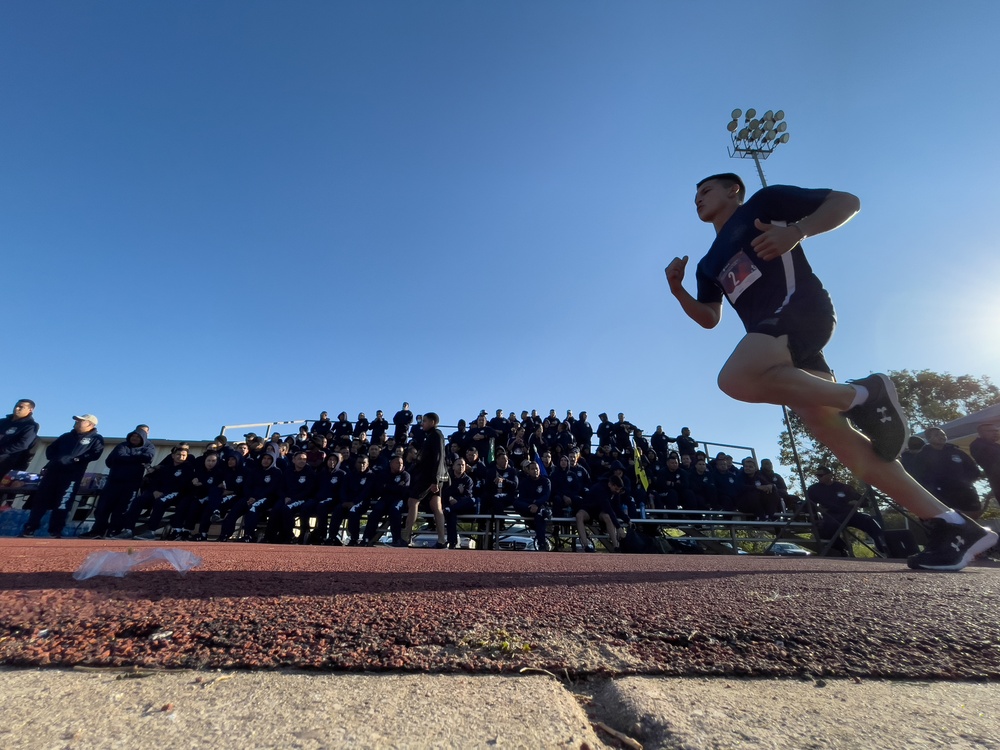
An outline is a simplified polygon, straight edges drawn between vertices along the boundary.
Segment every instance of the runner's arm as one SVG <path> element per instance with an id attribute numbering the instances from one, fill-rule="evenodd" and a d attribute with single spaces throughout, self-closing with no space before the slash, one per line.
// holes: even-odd
<path id="1" fill-rule="evenodd" d="M 672 293 L 678 301 L 685 313 L 693 320 L 704 328 L 709 329 L 716 327 L 721 320 L 722 310 L 722 302 L 703 303 L 697 300 L 685 290 L 682 284 L 688 256 L 681 258 L 674 258 L 665 270 L 666 277 Z"/>
<path id="2" fill-rule="evenodd" d="M 860 211 L 860 198 L 847 192 L 831 191 L 821 205 L 811 214 L 785 227 L 778 226 L 755 219 L 755 227 L 763 233 L 752 240 L 751 245 L 761 260 L 772 260 L 789 251 L 804 239 L 836 229 L 845 224 Z"/>

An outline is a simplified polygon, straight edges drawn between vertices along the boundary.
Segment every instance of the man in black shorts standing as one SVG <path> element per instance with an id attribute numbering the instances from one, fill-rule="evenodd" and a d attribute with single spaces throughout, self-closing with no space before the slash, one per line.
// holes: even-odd
<path id="1" fill-rule="evenodd" d="M 746 189 L 738 175 L 727 173 L 704 178 L 697 186 L 695 202 L 699 219 L 714 226 L 718 236 L 696 267 L 697 297 L 682 287 L 688 257 L 674 258 L 665 270 L 670 289 L 686 314 L 704 328 L 714 328 L 721 319 L 723 297 L 728 299 L 748 331 L 720 371 L 718 382 L 722 392 L 744 402 L 784 404 L 796 411 L 815 437 L 827 446 L 859 480 L 874 485 L 923 520 L 930 534 L 924 551 L 910 557 L 907 564 L 914 569 L 959 570 L 997 543 L 997 535 L 942 504 L 908 475 L 896 459 L 906 440 L 908 429 L 891 380 L 881 373 L 844 384 L 837 383 L 822 351 L 834 331 L 836 317 L 830 297 L 810 267 L 800 244 L 805 238 L 839 228 L 860 210 L 860 199 L 848 193 L 783 186 L 765 187 L 744 203 Z"/>
<path id="2" fill-rule="evenodd" d="M 438 428 L 439 418 L 435 412 L 429 412 L 422 415 L 421 426 L 425 436 L 420 448 L 417 462 L 412 472 L 411 491 L 409 499 L 407 520 L 402 532 L 404 541 L 409 544 L 413 527 L 416 522 L 421 502 L 426 500 L 435 519 L 438 540 L 435 549 L 446 549 L 446 528 L 441 497 L 443 486 L 449 481 L 446 463 L 446 449 L 444 437 Z"/>

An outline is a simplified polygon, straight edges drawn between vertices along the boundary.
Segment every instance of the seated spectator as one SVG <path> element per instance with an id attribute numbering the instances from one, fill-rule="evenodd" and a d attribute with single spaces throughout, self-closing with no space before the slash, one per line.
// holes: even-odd
<path id="1" fill-rule="evenodd" d="M 917 456 L 915 477 L 927 490 L 948 507 L 962 512 L 974 520 L 982 514 L 982 505 L 974 484 L 980 477 L 979 469 L 971 457 L 956 446 L 947 442 L 946 432 L 938 427 L 933 427 L 925 431 L 928 443 Z"/>
<path id="2" fill-rule="evenodd" d="M 479 502 L 474 493 L 474 481 L 467 473 L 465 460 L 459 458 L 454 461 L 451 467 L 451 480 L 444 489 L 442 497 L 443 510 L 446 524 L 448 549 L 456 550 L 460 548 L 457 529 L 458 517 L 462 515 L 478 515 L 480 511 Z"/>
<path id="3" fill-rule="evenodd" d="M 574 516 L 585 505 L 584 499 L 589 491 L 589 483 L 581 480 L 578 473 L 574 470 L 569 456 L 562 456 L 558 466 L 550 475 L 552 487 L 552 504 L 555 515 L 562 517 Z"/>
<path id="4" fill-rule="evenodd" d="M 225 479 L 227 472 L 226 464 L 221 461 L 218 453 L 210 451 L 195 461 L 190 482 L 190 491 L 184 495 L 185 501 L 183 505 L 178 507 L 176 523 L 172 524 L 175 528 L 171 531 L 171 537 L 183 541 L 191 539 L 195 541 L 207 541 L 207 534 L 213 515 L 217 514 L 222 506 Z"/>
<path id="5" fill-rule="evenodd" d="M 288 544 L 294 542 L 294 530 L 296 518 L 300 520 L 302 532 L 300 542 L 305 544 L 308 540 L 309 520 L 317 511 L 318 501 L 315 496 L 316 492 L 316 476 L 314 470 L 308 466 L 306 451 L 298 451 L 292 457 L 290 467 L 284 471 L 283 481 L 284 491 L 281 501 L 277 502 L 270 516 L 265 536 L 271 543 Z"/>
<path id="6" fill-rule="evenodd" d="M 788 511 L 794 509 L 798 502 L 799 498 L 790 495 L 785 481 L 782 476 L 778 475 L 774 470 L 772 461 L 766 458 L 761 460 L 759 472 L 765 482 L 770 483 L 775 488 L 774 490 L 782 504 L 783 510 Z"/>
<path id="7" fill-rule="evenodd" d="M 393 547 L 406 547 L 402 532 L 403 515 L 411 489 L 411 477 L 404 469 L 403 459 L 396 455 L 389 463 L 388 471 L 379 473 L 372 491 L 372 496 L 375 500 L 368 514 L 367 522 L 364 530 L 362 545 L 371 547 L 375 545 L 380 535 L 380 527 L 384 519 L 388 516 Z"/>
<path id="8" fill-rule="evenodd" d="M 514 500 L 517 496 L 518 482 L 517 471 L 510 465 L 506 452 L 501 450 L 497 453 L 494 466 L 490 467 L 487 472 L 481 498 L 481 508 L 483 514 L 500 515 L 504 513 L 508 507 L 512 506 Z"/>
<path id="9" fill-rule="evenodd" d="M 690 488 L 687 475 L 681 470 L 679 460 L 676 453 L 671 452 L 667 458 L 665 466 L 650 477 L 649 501 L 652 507 L 659 509 L 704 509 L 698 501 L 698 497 Z"/>
<path id="10" fill-rule="evenodd" d="M 732 458 L 723 452 L 719 452 L 713 464 L 713 478 L 715 486 L 717 506 L 713 510 L 736 511 L 740 487 L 740 479 L 739 475 L 732 466 Z"/>
<path id="11" fill-rule="evenodd" d="M 232 535 L 237 518 L 243 516 L 243 534 L 240 541 L 248 543 L 257 543 L 257 526 L 260 521 L 267 521 L 273 508 L 283 501 L 285 495 L 284 472 L 277 464 L 277 451 L 270 449 L 262 455 L 258 468 L 253 474 L 247 491 L 246 507 L 242 509 L 236 504 L 223 521 L 223 533 L 227 538 Z"/>
<path id="12" fill-rule="evenodd" d="M 816 474 L 818 481 L 807 489 L 807 499 L 818 509 L 819 527 L 819 534 L 822 539 L 829 539 L 836 533 L 845 519 L 850 518 L 846 526 L 855 528 L 869 535 L 875 544 L 877 550 L 884 554 L 888 551 L 882 528 L 874 518 L 857 510 L 862 499 L 860 495 L 848 485 L 835 481 L 834 474 L 830 468 L 823 466 L 817 469 Z M 834 549 L 846 553 L 848 549 L 843 540 L 838 538 L 834 544 Z"/>
<path id="13" fill-rule="evenodd" d="M 526 440 L 523 428 L 518 428 L 516 433 L 508 442 L 506 448 L 509 459 L 513 466 L 520 466 L 524 461 L 531 458 L 531 453 Z"/>
<path id="14" fill-rule="evenodd" d="M 305 425 L 301 425 L 296 436 L 290 439 L 290 449 L 293 453 L 300 451 L 308 451 L 311 444 L 311 436 L 308 427 Z"/>
<path id="15" fill-rule="evenodd" d="M 688 474 L 688 486 L 695 497 L 696 507 L 707 509 L 714 509 L 719 507 L 717 496 L 715 476 L 707 470 L 707 461 L 705 455 L 695 457 L 692 472 Z"/>
<path id="16" fill-rule="evenodd" d="M 513 503 L 513 508 L 533 526 L 536 538 L 536 550 L 541 551 L 549 551 L 549 545 L 546 538 L 548 521 L 552 518 L 551 497 L 551 480 L 541 475 L 539 464 L 532 460 L 526 459 L 523 475 L 518 478 L 517 493 Z"/>
<path id="17" fill-rule="evenodd" d="M 759 521 L 774 519 L 782 510 L 781 500 L 773 482 L 759 472 L 756 461 L 751 457 L 745 457 L 742 462 L 742 470 L 738 484 L 736 503 L 737 510 Z"/>
<path id="18" fill-rule="evenodd" d="M 164 514 L 168 508 L 178 506 L 178 499 L 185 500 L 185 492 L 190 492 L 190 480 L 194 463 L 189 461 L 189 451 L 183 444 L 172 448 L 168 463 L 159 465 L 149 476 L 148 487 L 131 501 L 122 524 L 122 531 L 114 538 L 123 539 L 132 539 L 140 515 L 146 510 L 150 510 L 150 516 L 145 533 L 137 538 L 144 539 L 155 539 L 157 530 L 161 527 Z"/>
<path id="19" fill-rule="evenodd" d="M 349 506 L 347 513 L 349 541 L 347 546 L 359 546 L 360 528 L 360 520 L 370 509 L 372 501 L 372 493 L 377 482 L 374 475 L 371 471 L 367 455 L 360 455 L 354 461 L 354 472 L 348 475 L 344 491 L 344 504 Z M 335 508 L 331 524 L 331 532 L 339 528 L 342 517 L 338 517 Z M 336 519 L 336 528 L 332 525 Z"/>
<path id="20" fill-rule="evenodd" d="M 476 448 L 481 459 L 485 460 L 490 454 L 492 444 L 495 456 L 495 446 L 497 438 L 497 432 L 487 425 L 486 415 L 483 414 L 478 417 L 474 426 L 468 430 L 468 439 L 467 446 Z"/>
<path id="21" fill-rule="evenodd" d="M 608 538 L 607 548 L 611 551 L 619 551 L 619 531 L 627 524 L 627 518 L 623 518 L 619 509 L 621 505 L 620 496 L 624 490 L 624 483 L 620 477 L 612 475 L 605 480 L 601 480 L 585 495 L 575 513 L 576 523 L 581 549 L 585 552 L 592 552 L 596 551 L 593 543 L 589 537 L 586 525 L 590 520 L 600 520 L 604 525 Z"/>

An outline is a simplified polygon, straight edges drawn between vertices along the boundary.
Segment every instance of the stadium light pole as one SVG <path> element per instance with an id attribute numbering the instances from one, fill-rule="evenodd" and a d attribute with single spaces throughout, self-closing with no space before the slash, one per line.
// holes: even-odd
<path id="1" fill-rule="evenodd" d="M 759 117 L 755 109 L 750 108 L 745 113 L 739 109 L 733 109 L 727 128 L 733 142 L 729 152 L 730 158 L 752 158 L 756 167 L 760 181 L 763 187 L 767 186 L 761 162 L 769 157 L 780 144 L 788 143 L 789 138 L 783 110 L 774 111 L 768 110 Z M 782 404 L 782 410 L 792 452 L 804 497 L 807 490 L 801 463 L 795 443 L 795 435 L 793 431 L 787 407 Z M 743 125 L 738 122 L 742 115 Z"/>

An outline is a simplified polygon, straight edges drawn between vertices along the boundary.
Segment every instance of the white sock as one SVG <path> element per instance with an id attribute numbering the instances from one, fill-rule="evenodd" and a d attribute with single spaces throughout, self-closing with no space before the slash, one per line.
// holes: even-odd
<path id="1" fill-rule="evenodd" d="M 854 408 L 859 405 L 864 403 L 867 399 L 869 395 L 868 389 L 866 387 L 855 384 L 851 384 L 855 391 L 854 399 L 852 401 L 850 405 L 849 410 Z"/>
<path id="2" fill-rule="evenodd" d="M 965 524 L 965 519 L 957 512 L 953 510 L 950 510 L 935 517 L 936 519 L 940 519 L 950 524 L 957 525 Z"/>

